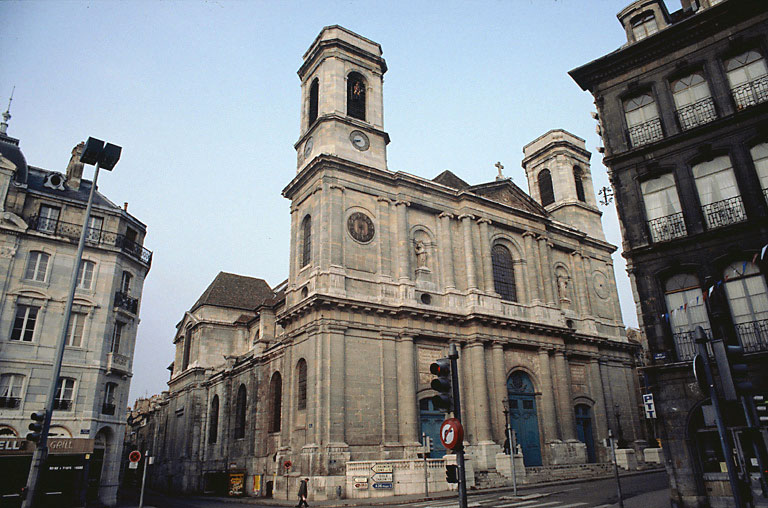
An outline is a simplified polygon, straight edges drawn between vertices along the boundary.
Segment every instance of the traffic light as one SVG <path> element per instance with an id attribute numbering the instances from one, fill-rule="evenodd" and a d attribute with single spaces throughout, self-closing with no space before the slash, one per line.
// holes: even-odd
<path id="1" fill-rule="evenodd" d="M 438 360 L 430 365 L 430 372 L 437 377 L 431 381 L 431 388 L 436 391 L 439 395 L 432 396 L 433 408 L 447 412 L 452 412 L 454 408 L 451 379 L 451 365 L 449 359 L 445 358 Z"/>
<path id="2" fill-rule="evenodd" d="M 720 378 L 723 395 L 726 400 L 733 401 L 738 400 L 740 396 L 749 395 L 753 387 L 748 375 L 748 368 L 744 358 L 744 351 L 741 345 L 726 345 L 720 340 L 713 340 L 711 343 L 717 365 Z"/>
<path id="3" fill-rule="evenodd" d="M 758 426 L 768 426 L 768 403 L 766 402 L 766 398 L 762 395 L 754 395 L 753 398 L 755 410 L 757 417 L 757 422 Z"/>
<path id="4" fill-rule="evenodd" d="M 30 441 L 36 442 L 36 443 L 40 441 L 43 428 L 43 424 L 46 416 L 46 411 L 39 411 L 31 414 L 32 423 L 29 424 L 28 428 L 31 432 L 26 435 L 26 439 Z"/>
<path id="5" fill-rule="evenodd" d="M 446 465 L 446 479 L 447 483 L 458 483 L 458 465 Z"/>

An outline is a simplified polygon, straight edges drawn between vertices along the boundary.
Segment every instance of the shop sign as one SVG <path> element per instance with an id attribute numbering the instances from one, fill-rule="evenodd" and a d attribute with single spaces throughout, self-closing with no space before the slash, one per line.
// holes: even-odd
<path id="1" fill-rule="evenodd" d="M 229 496 L 242 496 L 244 493 L 244 479 L 245 475 L 241 472 L 242 473 L 229 473 Z"/>
<path id="2" fill-rule="evenodd" d="M 49 453 L 54 455 L 71 454 L 85 454 L 92 453 L 94 449 L 94 439 L 64 438 L 49 438 L 48 443 Z M 10 437 L 4 437 L 0 439 L 0 455 L 31 455 L 34 451 L 35 445 L 24 438 Z"/>

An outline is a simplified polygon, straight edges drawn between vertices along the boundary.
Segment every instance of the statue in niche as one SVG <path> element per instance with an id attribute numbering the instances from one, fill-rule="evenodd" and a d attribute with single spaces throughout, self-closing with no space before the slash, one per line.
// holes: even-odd
<path id="1" fill-rule="evenodd" d="M 558 291 L 560 300 L 563 301 L 570 302 L 570 298 L 568 296 L 568 289 L 569 281 L 567 277 L 563 276 L 558 276 L 557 279 Z"/>
<path id="2" fill-rule="evenodd" d="M 419 240 L 415 242 L 415 252 L 417 264 L 417 268 L 428 268 L 428 255 L 426 246 L 423 241 Z"/>

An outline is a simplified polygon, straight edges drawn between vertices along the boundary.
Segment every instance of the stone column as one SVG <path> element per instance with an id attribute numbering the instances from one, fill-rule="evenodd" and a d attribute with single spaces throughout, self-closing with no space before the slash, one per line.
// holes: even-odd
<path id="1" fill-rule="evenodd" d="M 464 249 L 467 277 L 467 289 L 477 289 L 478 287 L 476 275 L 474 255 L 472 245 L 472 224 L 473 216 L 468 214 L 464 214 L 458 217 L 462 222 L 463 235 L 464 239 Z"/>
<path id="2" fill-rule="evenodd" d="M 317 329 L 314 333 L 310 333 L 310 343 L 314 345 L 315 367 L 308 361 L 308 384 L 308 397 L 312 397 L 308 402 L 307 412 L 308 418 L 308 423 L 313 419 L 308 415 L 311 408 L 314 412 L 314 424 L 308 433 L 307 439 L 308 443 L 320 444 L 323 437 L 321 424 L 324 420 L 323 411 L 325 407 L 324 392 L 323 388 L 326 370 L 325 366 L 328 362 L 324 360 L 323 355 L 324 351 L 322 335 Z"/>
<path id="3" fill-rule="evenodd" d="M 439 240 L 441 248 L 443 254 L 442 259 L 442 271 L 444 278 L 445 289 L 455 289 L 456 285 L 455 280 L 453 261 L 453 251 L 451 227 L 452 225 L 451 220 L 454 216 L 446 211 L 439 214 Z"/>
<path id="4" fill-rule="evenodd" d="M 591 394 L 595 402 L 593 409 L 593 416 L 595 421 L 596 435 L 597 441 L 607 438 L 608 422 L 604 389 L 599 370 L 600 369 L 597 358 L 591 358 L 589 365 L 589 369 L 591 390 Z"/>
<path id="5" fill-rule="evenodd" d="M 297 257 L 296 254 L 298 247 L 297 242 L 299 242 L 302 235 L 299 230 L 300 226 L 298 218 L 298 209 L 292 205 L 290 210 L 291 216 L 291 230 L 293 233 L 290 243 L 289 264 L 289 280 L 292 283 L 296 281 L 300 262 Z"/>
<path id="6" fill-rule="evenodd" d="M 327 341 L 327 359 L 333 361 L 326 361 L 328 376 L 326 384 L 328 388 L 327 404 L 328 428 L 328 444 L 345 443 L 345 414 L 344 410 L 346 375 L 345 327 L 335 326 L 329 326 L 326 333 Z M 330 363 L 334 364 L 331 369 Z"/>
<path id="7" fill-rule="evenodd" d="M 488 225 L 492 222 L 489 219 L 481 218 L 477 221 L 480 228 L 480 247 L 484 284 L 483 288 L 488 292 L 494 292 L 495 290 L 491 258 L 491 239 L 489 235 L 489 229 Z"/>
<path id="8" fill-rule="evenodd" d="M 608 426 L 612 431 L 615 437 L 618 438 L 618 430 L 616 423 L 614 401 L 613 392 L 611 384 L 609 372 L 608 359 L 604 357 L 601 357 L 598 362 L 601 382 L 603 387 L 606 409 L 605 413 L 608 421 Z"/>
<path id="9" fill-rule="evenodd" d="M 381 276 L 392 277 L 392 252 L 390 244 L 390 229 L 388 229 L 391 199 L 384 197 L 377 198 L 378 206 L 378 233 L 379 255 L 379 272 Z"/>
<path id="10" fill-rule="evenodd" d="M 416 397 L 417 386 L 413 337 L 406 335 L 401 335 L 397 343 L 398 403 L 398 419 L 400 442 L 406 446 L 417 446 L 419 441 L 419 434 L 420 428 Z"/>
<path id="11" fill-rule="evenodd" d="M 629 405 L 627 409 L 632 430 L 632 437 L 631 441 L 643 439 L 640 423 L 645 416 L 640 414 L 640 405 L 638 380 L 635 369 L 631 362 L 629 362 L 621 365 L 626 379 L 626 388 Z"/>
<path id="12" fill-rule="evenodd" d="M 490 386 L 491 398 L 490 409 L 492 418 L 493 432 L 493 437 L 496 442 L 504 442 L 505 437 L 505 429 L 506 423 L 503 414 L 504 407 L 502 402 L 507 399 L 506 386 L 506 369 L 504 363 L 503 343 L 494 340 L 491 347 L 492 368 L 490 370 Z"/>
<path id="13" fill-rule="evenodd" d="M 572 269 L 574 276 L 573 278 L 575 283 L 576 289 L 575 294 L 577 298 L 578 304 L 577 308 L 580 315 L 584 316 L 591 313 L 589 307 L 586 293 L 587 287 L 587 282 L 584 274 L 582 256 L 578 251 L 571 252 L 571 259 Z"/>
<path id="14" fill-rule="evenodd" d="M 330 237 L 331 265 L 339 267 L 343 267 L 343 217 L 344 213 L 343 206 L 343 196 L 344 188 L 337 185 L 330 185 L 331 201 L 330 228 Z"/>
<path id="15" fill-rule="evenodd" d="M 538 242 L 541 270 L 541 279 L 543 291 L 542 295 L 547 303 L 550 305 L 555 305 L 555 297 L 553 291 L 553 285 L 549 252 L 547 239 L 542 236 L 537 238 Z"/>
<path id="16" fill-rule="evenodd" d="M 543 442 L 551 441 L 558 438 L 557 421 L 558 416 L 555 406 L 554 391 L 551 373 L 549 353 L 548 349 L 540 348 L 538 351 L 540 372 L 541 394 L 541 416 L 542 428 L 544 433 Z"/>
<path id="17" fill-rule="evenodd" d="M 468 348 L 460 343 L 455 343 L 459 354 L 458 364 L 459 372 L 460 395 L 462 403 L 462 410 L 461 419 L 465 432 L 464 442 L 477 443 L 476 422 L 474 407 L 470 400 L 472 393 L 471 385 L 472 381 L 471 366 Z"/>
<path id="18" fill-rule="evenodd" d="M 608 277 L 608 281 L 610 285 L 611 296 L 610 296 L 613 319 L 617 324 L 622 322 L 620 305 L 618 297 L 618 294 L 615 277 L 614 267 L 612 262 L 608 262 L 605 266 Z"/>
<path id="19" fill-rule="evenodd" d="M 408 246 L 409 240 L 408 235 L 407 208 L 411 203 L 400 200 L 395 202 L 397 218 L 397 264 L 398 268 L 397 273 L 401 282 L 406 281 L 410 279 L 410 256 Z"/>
<path id="20" fill-rule="evenodd" d="M 582 269 L 584 273 L 584 280 L 585 284 L 584 289 L 586 296 L 587 305 L 589 314 L 593 315 L 597 315 L 597 308 L 593 305 L 592 300 L 592 296 L 590 291 L 591 279 L 591 262 L 589 256 L 582 256 Z"/>
<path id="21" fill-rule="evenodd" d="M 563 440 L 576 439 L 574 410 L 572 402 L 572 396 L 566 356 L 564 350 L 556 350 L 555 355 L 555 365 L 557 380 L 557 384 L 556 397 L 557 395 L 559 421 L 561 428 L 561 433 Z"/>
<path id="22" fill-rule="evenodd" d="M 471 402 L 474 407 L 477 432 L 477 439 L 479 443 L 491 442 L 491 430 L 488 397 L 488 389 L 486 377 L 486 369 L 483 343 L 476 341 L 467 345 L 467 350 L 470 356 L 471 366 L 472 398 Z"/>
<path id="23" fill-rule="evenodd" d="M 541 278 L 541 272 L 539 260 L 538 250 L 535 244 L 535 235 L 531 232 L 527 231 L 523 234 L 525 250 L 527 261 L 526 271 L 530 289 L 530 298 L 531 303 L 539 303 L 543 300 L 542 293 L 543 284 Z"/>

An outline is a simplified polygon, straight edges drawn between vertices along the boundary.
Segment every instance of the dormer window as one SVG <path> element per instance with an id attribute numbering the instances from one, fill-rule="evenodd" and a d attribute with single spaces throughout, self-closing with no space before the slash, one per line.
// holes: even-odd
<path id="1" fill-rule="evenodd" d="M 641 14 L 636 17 L 631 21 L 632 31 L 636 42 L 641 40 L 659 31 L 655 16 L 653 12 L 648 11 Z"/>

